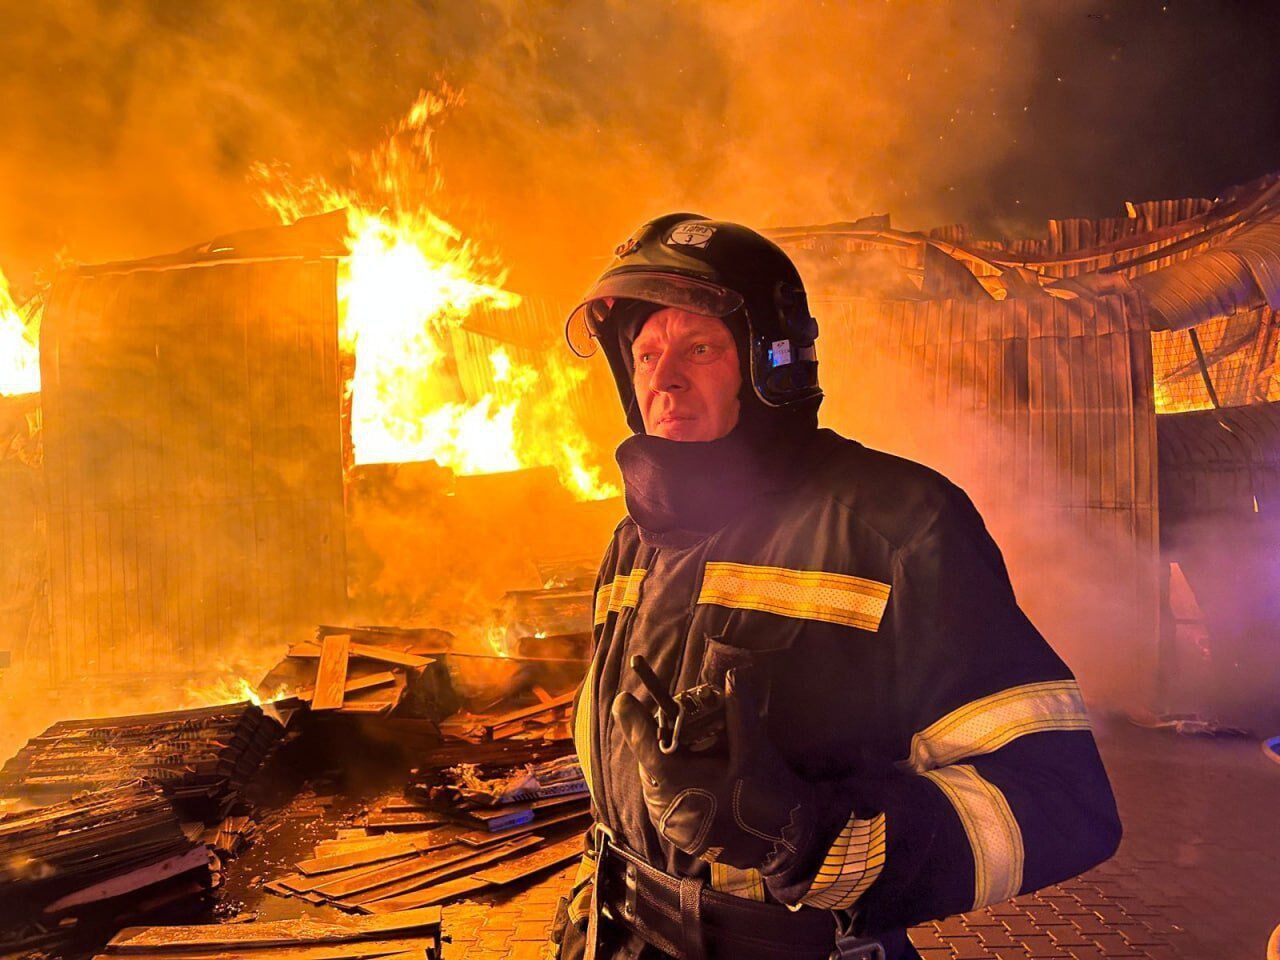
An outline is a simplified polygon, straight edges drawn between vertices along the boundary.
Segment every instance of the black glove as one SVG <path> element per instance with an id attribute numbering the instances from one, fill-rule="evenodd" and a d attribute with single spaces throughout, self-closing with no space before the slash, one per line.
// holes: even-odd
<path id="1" fill-rule="evenodd" d="M 726 675 L 726 720 L 727 752 L 695 753 L 684 747 L 669 755 L 659 750 L 657 725 L 651 712 L 629 693 L 619 694 L 611 710 L 639 763 L 641 781 L 649 816 L 658 832 L 680 850 L 708 861 L 719 861 L 741 869 L 756 868 L 767 874 L 783 871 L 805 854 L 815 839 L 814 787 L 795 775 L 769 739 L 762 715 L 761 679 L 755 668 L 735 668 Z"/>

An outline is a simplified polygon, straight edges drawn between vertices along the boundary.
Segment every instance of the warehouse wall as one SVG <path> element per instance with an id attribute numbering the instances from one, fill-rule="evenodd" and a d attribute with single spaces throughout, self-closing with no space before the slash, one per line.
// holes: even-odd
<path id="1" fill-rule="evenodd" d="M 65 276 L 55 285 L 44 319 L 42 354 L 43 403 L 51 565 L 52 665 L 55 678 L 214 669 L 220 658 L 302 635 L 338 610 L 343 600 L 344 534 L 334 262 L 266 262 Z"/>

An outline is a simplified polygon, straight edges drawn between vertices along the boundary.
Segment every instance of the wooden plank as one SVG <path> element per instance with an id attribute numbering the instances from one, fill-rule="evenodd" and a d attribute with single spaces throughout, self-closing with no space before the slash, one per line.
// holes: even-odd
<path id="1" fill-rule="evenodd" d="M 449 825 L 437 829 L 397 831 L 393 834 L 382 834 L 367 836 L 361 838 L 328 840 L 317 843 L 315 850 L 318 857 L 326 857 L 356 852 L 396 842 L 414 840 L 430 845 L 423 849 L 434 849 L 456 839 L 459 834 L 466 832 L 466 828 L 456 825 Z"/>
<path id="2" fill-rule="evenodd" d="M 584 807 L 589 805 L 589 792 L 585 785 L 585 780 L 575 782 L 584 784 L 581 789 L 576 789 L 572 792 L 547 797 L 533 801 L 532 806 L 537 813 L 550 808 L 562 807 L 575 802 L 584 802 Z"/>
<path id="3" fill-rule="evenodd" d="M 348 641 L 350 656 L 363 658 L 401 666 L 414 668 L 427 666 L 434 662 L 433 658 L 426 657 L 377 646 L 350 641 L 349 637 L 335 634 L 326 637 L 325 641 L 337 636 L 343 636 Z M 322 652 L 322 644 L 308 642 L 290 645 L 287 656 L 310 659 L 320 657 Z"/>
<path id="4" fill-rule="evenodd" d="M 137 955 L 160 949 L 186 951 L 248 946 L 263 947 L 379 940 L 397 934 L 435 934 L 440 928 L 442 912 L 437 906 L 421 909 L 390 913 L 376 917 L 364 917 L 338 922 L 319 920 L 312 917 L 258 923 L 126 928 L 112 938 L 107 947 L 107 953 Z"/>
<path id="5" fill-rule="evenodd" d="M 319 874 L 307 875 L 296 873 L 280 879 L 282 884 L 299 894 L 306 894 L 315 891 L 321 886 L 346 882 L 353 882 L 376 871 L 387 869 L 394 865 L 415 859 L 418 855 L 414 850 L 406 854 L 402 854 L 393 859 L 358 865 L 353 867 Z"/>
<path id="6" fill-rule="evenodd" d="M 396 681 L 396 676 L 393 672 L 385 671 L 358 678 L 348 678 L 343 692 L 347 696 L 359 692 L 371 690 L 384 686 L 392 684 Z M 304 688 L 294 695 L 300 700 L 309 701 L 314 696 L 314 688 Z"/>
<path id="7" fill-rule="evenodd" d="M 314 946 L 290 946 L 257 948 L 253 945 L 194 952 L 171 950 L 146 951 L 147 960 L 370 960 L 413 957 L 422 960 L 435 946 L 435 938 L 407 938 Z M 94 960 L 105 960 L 113 954 L 102 954 Z"/>
<path id="8" fill-rule="evenodd" d="M 553 844 L 478 871 L 473 876 L 499 886 L 526 878 L 544 870 L 552 868 L 580 857 L 584 849 L 583 837 L 573 836 Z"/>
<path id="9" fill-rule="evenodd" d="M 339 711 L 346 714 L 380 714 L 388 712 L 398 704 L 399 699 L 388 699 L 384 700 L 360 701 L 346 701 Z"/>
<path id="10" fill-rule="evenodd" d="M 326 637 L 323 643 L 317 671 L 315 689 L 311 702 L 311 710 L 316 711 L 335 709 L 340 708 L 344 703 L 349 651 L 349 638 L 342 636 Z"/>
<path id="11" fill-rule="evenodd" d="M 421 854 L 348 877 L 321 876 L 321 883 L 311 888 L 331 899 L 342 899 L 379 887 L 432 871 L 448 864 L 475 855 L 475 850 L 461 845 L 434 850 L 434 855 Z"/>
<path id="12" fill-rule="evenodd" d="M 486 846 L 517 836 L 535 831 L 541 832 L 554 825 L 568 823 L 575 820 L 589 818 L 590 810 L 579 810 L 541 820 L 535 819 L 532 823 L 492 833 L 478 829 L 461 834 L 457 839 L 464 844 L 477 847 Z"/>
<path id="13" fill-rule="evenodd" d="M 381 813 L 377 812 L 368 814 L 362 824 L 371 829 L 398 830 L 436 827 L 446 825 L 449 821 L 444 814 L 436 812 L 414 812 Z"/>
<path id="14" fill-rule="evenodd" d="M 348 853 L 313 858 L 299 862 L 295 865 L 299 873 L 308 877 L 327 874 L 384 862 L 418 852 L 410 845 L 403 842 L 375 847 L 369 847 Z"/>
<path id="15" fill-rule="evenodd" d="M 421 891 L 415 900 L 432 906 L 490 887 L 491 883 L 474 876 L 467 876 L 433 886 L 428 891 Z M 358 911 L 368 914 L 382 914 L 394 912 L 399 909 L 398 902 L 394 900 L 387 900 L 361 904 L 356 907 Z"/>
<path id="16" fill-rule="evenodd" d="M 44 907 L 44 914 L 54 914 L 70 908 L 126 894 L 172 878 L 188 871 L 209 867 L 209 849 L 201 845 L 183 853 L 146 866 L 131 870 L 65 895 Z"/>
<path id="17" fill-rule="evenodd" d="M 467 822 L 480 826 L 490 832 L 496 833 L 506 829 L 531 823 L 535 816 L 533 807 L 529 804 L 506 804 L 495 807 L 483 807 L 460 812 L 460 818 Z"/>
<path id="18" fill-rule="evenodd" d="M 462 874 L 470 874 L 477 868 L 508 858 L 542 843 L 542 837 L 532 835 L 512 840 L 504 844 L 480 851 L 468 850 L 468 856 L 457 858 L 425 873 L 412 877 L 347 898 L 342 901 L 345 905 L 356 905 L 376 901 L 400 898 L 422 889 L 454 878 Z"/>
<path id="19" fill-rule="evenodd" d="M 481 721 L 479 725 L 485 729 L 491 736 L 497 736 L 496 731 L 502 728 L 547 714 L 553 713 L 557 710 L 571 706 L 578 691 L 573 691 L 564 694 L 548 702 L 541 703 L 514 711 L 504 715 Z"/>

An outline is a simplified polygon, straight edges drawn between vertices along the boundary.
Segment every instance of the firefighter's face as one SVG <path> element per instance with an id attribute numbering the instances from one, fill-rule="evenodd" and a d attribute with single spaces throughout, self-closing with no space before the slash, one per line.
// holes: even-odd
<path id="1" fill-rule="evenodd" d="M 738 422 L 741 379 L 737 350 L 732 334 L 722 320 L 673 308 L 664 308 L 651 315 L 632 344 L 633 385 L 647 434 L 677 441 L 710 441 L 726 436 Z"/>

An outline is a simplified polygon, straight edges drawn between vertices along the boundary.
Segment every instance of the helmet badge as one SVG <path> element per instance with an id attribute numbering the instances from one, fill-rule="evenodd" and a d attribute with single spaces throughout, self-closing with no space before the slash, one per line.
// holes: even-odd
<path id="1" fill-rule="evenodd" d="M 640 246 L 640 241 L 634 236 L 619 244 L 614 251 L 615 257 L 621 259 L 636 251 Z"/>
<path id="2" fill-rule="evenodd" d="M 671 231 L 666 242 L 670 245 L 679 245 L 700 248 L 706 248 L 716 231 L 716 228 L 701 221 L 686 221 L 676 225 Z"/>

